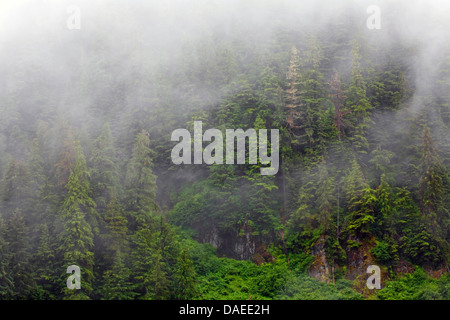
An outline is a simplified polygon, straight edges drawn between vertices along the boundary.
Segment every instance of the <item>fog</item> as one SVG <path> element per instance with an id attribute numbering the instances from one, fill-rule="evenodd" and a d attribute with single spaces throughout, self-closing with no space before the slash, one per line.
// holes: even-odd
<path id="1" fill-rule="evenodd" d="M 209 179 L 217 192 L 211 197 L 209 188 L 198 203 L 205 218 L 198 212 L 185 220 L 198 220 L 199 230 L 206 230 L 203 241 L 230 244 L 221 253 L 248 260 L 253 233 L 240 237 L 240 226 L 251 217 L 264 228 L 273 228 L 252 243 L 278 241 L 278 232 L 287 225 L 282 197 L 290 197 L 287 211 L 292 214 L 300 211 L 299 189 L 303 186 L 317 190 L 317 176 L 326 171 L 330 178 L 330 215 L 346 211 L 343 184 L 356 156 L 371 187 L 379 186 L 381 171 L 374 166 L 377 154 L 383 160 L 392 185 L 416 191 L 419 178 L 418 168 L 422 143 L 422 126 L 428 126 L 445 165 L 450 165 L 450 22 L 450 0 L 109 0 L 0 0 L 0 197 L 0 219 L 10 215 L 18 208 L 30 213 L 26 224 L 33 240 L 39 239 L 41 230 L 36 220 L 57 217 L 66 191 L 55 187 L 58 173 L 56 165 L 61 158 L 67 133 L 72 129 L 86 156 L 88 170 L 92 170 L 92 151 L 104 125 L 110 125 L 114 143 L 112 160 L 116 161 L 118 201 L 125 207 L 125 179 L 136 135 L 144 129 L 150 138 L 153 172 L 157 177 L 157 202 L 167 216 L 177 202 L 185 201 L 182 189 L 194 185 L 192 193 L 205 191 L 196 182 Z M 350 136 L 325 138 L 326 151 L 306 165 L 302 162 L 311 155 L 297 145 L 292 149 L 290 163 L 282 159 L 294 138 L 288 135 L 286 92 L 288 88 L 287 76 L 293 46 L 298 49 L 303 60 L 311 59 L 310 39 L 319 44 L 323 56 L 317 68 L 323 75 L 323 85 L 328 94 L 335 69 L 339 72 L 344 90 L 351 85 L 354 43 L 360 46 L 361 68 L 370 95 L 377 91 L 373 87 L 403 84 L 399 105 L 378 105 L 370 114 L 372 122 L 365 133 L 372 152 L 355 155 Z M 176 142 L 170 135 L 180 127 L 192 133 L 195 121 L 202 123 L 203 129 L 241 129 L 236 123 L 255 124 L 259 120 L 260 131 L 266 123 L 278 124 L 265 129 L 280 129 L 280 171 L 276 160 L 276 176 L 254 178 L 247 169 L 236 173 L 223 165 L 216 173 L 206 165 L 174 165 L 170 154 Z M 3 197 L 8 169 L 15 161 L 25 164 L 30 172 L 31 201 L 23 200 L 19 191 L 13 200 Z M 219 239 L 221 235 L 214 234 L 222 224 L 239 226 L 234 239 Z M 367 12 L 372 5 L 380 9 L 380 28 L 370 29 L 367 23 L 373 12 Z M 331 124 L 334 110 L 330 97 L 325 97 L 321 112 L 330 109 Z M 226 190 L 228 174 L 239 176 L 233 190 Z M 103 239 L 95 239 L 96 254 L 106 247 Z M 33 172 L 33 161 L 42 161 L 42 172 Z M 234 207 L 232 200 L 244 207 L 249 203 L 253 211 Z M 55 219 L 55 235 L 63 229 L 63 225 Z M 216 202 L 205 208 L 200 206 L 210 199 Z M 266 191 L 277 199 L 262 198 Z M 231 213 L 221 218 L 215 211 Z M 259 221 L 259 216 L 270 217 L 269 221 Z M 267 106 L 259 115 L 253 110 Z M 385 83 L 378 78 L 393 76 Z M 258 119 L 262 113 L 271 121 Z M 319 165 L 322 155 L 327 161 Z M 235 128 L 224 127 L 235 123 Z M 248 174 L 248 180 L 239 179 Z M 399 73 L 404 79 L 395 78 Z"/>

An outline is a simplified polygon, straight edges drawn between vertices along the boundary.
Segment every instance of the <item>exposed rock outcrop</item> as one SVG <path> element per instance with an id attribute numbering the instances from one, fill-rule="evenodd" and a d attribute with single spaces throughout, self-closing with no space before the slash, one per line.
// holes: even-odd
<path id="1" fill-rule="evenodd" d="M 313 277 L 320 281 L 328 283 L 330 282 L 330 272 L 328 263 L 326 257 L 325 246 L 326 240 L 326 236 L 321 236 L 320 238 L 312 248 L 310 253 L 314 256 L 314 260 L 310 267 L 308 271 L 309 276 Z"/>

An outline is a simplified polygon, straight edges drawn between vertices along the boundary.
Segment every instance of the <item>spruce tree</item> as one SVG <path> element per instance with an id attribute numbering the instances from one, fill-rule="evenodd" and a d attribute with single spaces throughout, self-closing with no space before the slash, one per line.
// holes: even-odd
<path id="1" fill-rule="evenodd" d="M 330 227 L 330 222 L 334 201 L 334 179 L 330 176 L 327 168 L 325 159 L 323 157 L 322 163 L 318 167 L 318 183 L 316 193 L 316 206 L 318 210 L 318 220 L 320 225 L 326 230 Z"/>
<path id="2" fill-rule="evenodd" d="M 29 208 L 30 193 L 29 192 L 29 175 L 26 167 L 20 160 L 13 159 L 10 163 L 3 182 L 2 209 L 5 218 L 12 215 L 14 211 L 18 210 L 22 212 L 28 212 Z"/>
<path id="3" fill-rule="evenodd" d="M 352 200 L 356 197 L 356 198 L 361 195 L 363 189 L 369 186 L 368 185 L 365 178 L 361 168 L 356 158 L 352 160 L 351 166 L 348 171 L 346 175 L 343 179 L 344 184 L 343 189 L 347 203 L 351 203 Z"/>
<path id="4" fill-rule="evenodd" d="M 419 193 L 421 208 L 422 212 L 426 218 L 431 234 L 441 240 L 447 238 L 449 210 L 446 204 L 448 205 L 448 196 L 449 190 L 447 169 L 442 164 L 440 158 L 436 149 L 428 127 L 425 127 L 423 131 L 423 139 L 421 168 L 421 175 L 419 185 Z"/>
<path id="5" fill-rule="evenodd" d="M 156 194 L 156 177 L 152 171 L 153 167 L 152 152 L 149 146 L 150 142 L 148 133 L 143 129 L 136 137 L 133 147 L 132 156 L 127 166 L 126 178 L 125 182 L 126 188 L 126 212 L 130 215 L 129 220 L 131 224 L 131 230 L 136 230 L 138 226 L 144 225 L 150 222 L 152 215 L 158 208 L 155 200 Z"/>
<path id="6" fill-rule="evenodd" d="M 15 210 L 14 212 L 7 221 L 7 232 L 5 236 L 10 254 L 9 267 L 13 280 L 14 286 L 14 293 L 13 295 L 14 299 L 22 299 L 29 298 L 35 284 L 33 280 L 32 269 L 30 262 L 31 256 L 30 252 L 29 233 L 29 229 L 25 222 L 25 220 L 20 210 Z"/>
<path id="7" fill-rule="evenodd" d="M 153 299 L 155 296 L 155 291 L 156 269 L 160 262 L 161 257 L 160 250 L 157 245 L 156 235 L 149 228 L 141 228 L 135 232 L 132 238 L 133 247 L 131 259 L 132 261 L 132 268 L 133 282 L 135 287 L 135 291 L 139 296 L 140 299 Z"/>
<path id="8" fill-rule="evenodd" d="M 307 40 L 307 49 L 304 54 L 301 63 L 303 71 L 301 75 L 301 81 L 302 95 L 301 97 L 302 105 L 301 117 L 302 115 L 301 127 L 303 131 L 302 139 L 301 143 L 305 144 L 310 150 L 320 145 L 321 134 L 320 136 L 318 126 L 321 115 L 324 111 L 324 102 L 326 98 L 325 89 L 323 83 L 323 75 L 320 69 L 323 58 L 322 49 L 317 38 L 313 36 L 309 36 Z"/>
<path id="9" fill-rule="evenodd" d="M 126 266 L 125 262 L 125 258 L 123 254 L 120 249 L 115 252 L 112 267 L 104 273 L 103 278 L 103 282 L 102 286 L 100 290 L 101 298 L 105 300 L 130 300 L 134 298 L 136 294 L 133 290 L 133 287 L 131 281 L 131 273 L 130 269 Z"/>
<path id="10" fill-rule="evenodd" d="M 291 50 L 291 59 L 286 78 L 288 86 L 286 90 L 286 97 L 287 119 L 287 124 L 290 130 L 299 129 L 297 122 L 301 114 L 302 105 L 300 100 L 300 96 L 302 93 L 300 90 L 300 62 L 299 51 L 294 45 Z"/>
<path id="11" fill-rule="evenodd" d="M 90 179 L 92 187 L 93 199 L 97 205 L 97 211 L 102 212 L 106 210 L 106 207 L 111 198 L 112 189 L 116 187 L 117 179 L 117 172 L 118 168 L 116 163 L 116 159 L 112 135 L 110 127 L 108 123 L 105 123 L 98 138 L 94 141 L 89 162 L 91 165 L 91 172 Z"/>
<path id="12" fill-rule="evenodd" d="M 35 267 L 34 274 L 34 278 L 37 285 L 37 289 L 34 295 L 35 299 L 55 299 L 59 291 L 56 285 L 58 282 L 58 275 L 56 271 L 57 269 L 56 265 L 55 244 L 47 224 L 42 224 L 40 230 L 39 245 L 33 261 Z"/>
<path id="13" fill-rule="evenodd" d="M 75 161 L 70 169 L 70 175 L 67 183 L 65 187 L 66 191 L 61 208 L 60 217 L 64 228 L 59 238 L 60 244 L 59 250 L 63 253 L 64 269 L 64 273 L 69 265 L 75 265 L 79 266 L 81 270 L 81 290 L 73 290 L 65 289 L 65 297 L 69 299 L 87 299 L 92 290 L 94 260 L 93 247 L 93 229 L 89 222 L 96 219 L 95 203 L 90 196 L 90 187 L 85 157 L 78 141 L 75 141 L 73 153 L 75 157 Z"/>
<path id="14" fill-rule="evenodd" d="M 330 94 L 334 108 L 335 113 L 334 120 L 335 125 L 339 135 L 339 140 L 342 140 L 343 134 L 343 130 L 346 125 L 348 125 L 348 121 L 345 121 L 344 116 L 352 111 L 350 110 L 343 110 L 343 104 L 346 98 L 346 92 L 342 89 L 341 84 L 340 75 L 339 77 L 339 73 L 335 68 L 335 72 L 332 80 L 330 83 L 331 90 L 331 94 Z"/>
<path id="15" fill-rule="evenodd" d="M 186 300 L 195 298 L 196 294 L 196 275 L 194 266 L 192 260 L 188 257 L 187 249 L 183 249 L 178 259 L 176 279 L 177 287 L 176 299 Z"/>
<path id="16" fill-rule="evenodd" d="M 362 74 L 360 46 L 357 41 L 354 41 L 352 55 L 353 55 L 351 81 L 350 85 L 347 91 L 348 93 L 348 98 L 346 103 L 348 107 L 352 112 L 352 117 L 354 128 L 355 129 L 351 130 L 350 139 L 356 152 L 361 153 L 367 153 L 367 151 L 369 146 L 367 138 L 367 133 L 371 123 L 373 122 L 370 117 L 372 108 L 366 94 L 366 84 Z"/>

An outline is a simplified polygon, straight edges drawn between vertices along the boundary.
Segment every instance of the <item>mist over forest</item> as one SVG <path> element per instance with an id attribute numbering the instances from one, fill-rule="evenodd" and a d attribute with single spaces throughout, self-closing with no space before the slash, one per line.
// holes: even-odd
<path id="1" fill-rule="evenodd" d="M 0 5 L 0 300 L 131 300 L 138 299 L 167 300 L 285 299 L 302 300 L 394 299 L 423 300 L 450 299 L 450 218 L 450 1 L 358 0 L 170 0 L 166 1 L 84 0 L 3 0 Z M 279 129 L 279 171 L 274 175 L 260 175 L 262 164 L 174 164 L 170 155 L 177 142 L 170 140 L 173 131 L 182 127 L 193 133 L 195 121 L 202 121 L 203 130 L 217 128 L 225 135 L 226 129 Z M 81 268 L 81 290 L 65 286 L 71 264 Z M 370 289 L 366 284 L 369 265 L 380 267 L 381 289 Z M 373 6 L 379 9 L 379 28 L 369 28 Z"/>

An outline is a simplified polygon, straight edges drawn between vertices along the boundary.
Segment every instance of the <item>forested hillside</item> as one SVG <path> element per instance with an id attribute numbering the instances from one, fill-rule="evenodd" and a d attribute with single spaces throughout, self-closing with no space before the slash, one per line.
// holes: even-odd
<path id="1" fill-rule="evenodd" d="M 5 1 L 0 7 L 0 299 L 450 299 L 450 179 L 450 6 L 444 1 L 192 1 L 73 1 Z M 280 139 L 280 166 L 276 175 L 260 175 L 261 164 L 174 164 L 170 156 L 176 142 L 170 140 L 172 132 L 181 127 L 193 132 L 194 121 L 201 121 L 205 129 L 279 129 Z M 381 8 L 381 29 L 367 28 L 367 6 L 374 4 Z M 81 290 L 71 290 L 66 286 L 70 264 L 81 268 Z M 381 289 L 368 289 L 366 283 L 370 264 L 381 268 Z M 80 7 L 82 27 L 72 29 L 67 26 L 69 4 Z"/>

